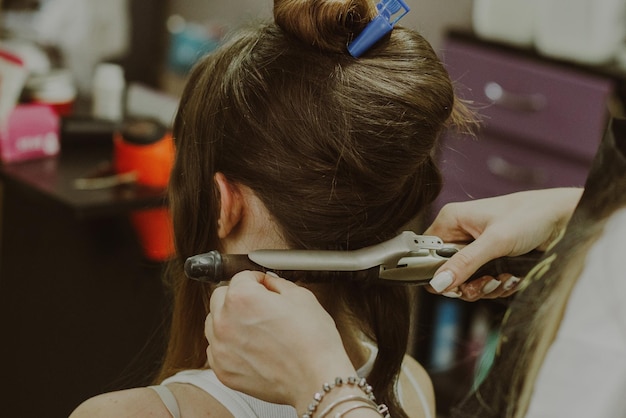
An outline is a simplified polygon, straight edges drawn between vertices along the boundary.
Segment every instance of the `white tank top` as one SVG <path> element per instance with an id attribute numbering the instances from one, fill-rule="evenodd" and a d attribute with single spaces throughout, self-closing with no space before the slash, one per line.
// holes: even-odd
<path id="1" fill-rule="evenodd" d="M 180 418 L 180 412 L 175 398 L 166 385 L 172 383 L 182 383 L 194 385 L 208 393 L 224 406 L 234 417 L 241 418 L 298 418 L 298 413 L 292 406 L 269 403 L 229 388 L 222 384 L 211 369 L 182 371 L 166 379 L 159 385 L 149 387 L 157 392 L 164 404 L 170 412 L 173 418 Z M 370 344 L 366 344 L 370 351 L 370 355 L 366 363 L 357 371 L 358 377 L 367 377 L 371 371 L 378 351 L 376 347 Z M 427 418 L 432 418 L 428 410 L 426 398 L 416 381 L 403 366 L 403 370 L 407 375 L 426 410 Z M 397 390 L 399 399 L 402 399 L 401 386 Z"/>

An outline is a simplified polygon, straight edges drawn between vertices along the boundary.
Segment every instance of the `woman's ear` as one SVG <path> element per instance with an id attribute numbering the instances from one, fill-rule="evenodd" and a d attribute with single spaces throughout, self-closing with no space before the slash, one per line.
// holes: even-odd
<path id="1" fill-rule="evenodd" d="M 220 214 L 218 222 L 218 235 L 220 239 L 226 238 L 241 220 L 243 211 L 243 198 L 237 185 L 229 181 L 223 173 L 217 172 L 214 177 L 217 186 L 219 191 L 220 201 Z"/>

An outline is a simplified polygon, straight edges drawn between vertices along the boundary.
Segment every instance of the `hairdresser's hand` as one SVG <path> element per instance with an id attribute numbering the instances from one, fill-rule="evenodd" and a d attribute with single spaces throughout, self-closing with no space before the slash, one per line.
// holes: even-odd
<path id="1" fill-rule="evenodd" d="M 217 288 L 210 299 L 210 312 L 205 323 L 205 333 L 209 343 L 207 350 L 209 364 L 221 381 L 230 387 L 267 401 L 292 405 L 300 412 L 304 411 L 312 399 L 313 394 L 319 391 L 323 383 L 331 381 L 337 376 L 353 376 L 356 372 L 345 351 L 338 331 L 333 320 L 309 290 L 283 279 L 258 272 L 246 271 L 235 275 L 228 286 Z"/>
<path id="2" fill-rule="evenodd" d="M 431 282 L 431 291 L 472 301 L 482 298 L 506 297 L 515 292 L 520 279 L 507 274 L 492 277 L 486 276 L 468 283 L 464 283 L 480 266 L 498 257 L 521 255 L 535 249 L 544 250 L 561 232 L 569 220 L 582 193 L 582 189 L 572 188 L 557 188 L 551 189 L 521 192 L 497 197 L 459 203 L 452 203 L 444 206 L 431 226 L 424 233 L 428 235 L 436 235 L 446 242 L 463 243 L 470 243 L 439 268 Z"/>

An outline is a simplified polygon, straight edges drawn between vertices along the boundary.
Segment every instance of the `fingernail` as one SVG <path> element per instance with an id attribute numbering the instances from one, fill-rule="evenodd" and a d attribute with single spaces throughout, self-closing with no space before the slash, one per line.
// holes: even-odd
<path id="1" fill-rule="evenodd" d="M 495 279 L 492 279 L 487 283 L 483 286 L 482 291 L 483 294 L 488 294 L 492 292 L 498 288 L 501 283 L 501 282 Z"/>
<path id="2" fill-rule="evenodd" d="M 504 291 L 505 290 L 509 290 L 511 289 L 518 284 L 521 280 L 521 279 L 515 276 L 511 276 L 510 278 L 506 280 L 503 286 Z"/>
<path id="3" fill-rule="evenodd" d="M 452 290 L 454 291 L 450 291 L 442 293 L 442 295 L 447 297 L 450 298 L 460 298 L 462 294 L 459 290 Z"/>
<path id="4" fill-rule="evenodd" d="M 439 273 L 433 277 L 429 283 L 435 291 L 440 293 L 452 284 L 454 280 L 453 274 L 449 271 L 444 271 Z"/>
<path id="5" fill-rule="evenodd" d="M 272 271 L 266 271 L 265 274 L 276 278 L 279 278 L 279 275 Z"/>

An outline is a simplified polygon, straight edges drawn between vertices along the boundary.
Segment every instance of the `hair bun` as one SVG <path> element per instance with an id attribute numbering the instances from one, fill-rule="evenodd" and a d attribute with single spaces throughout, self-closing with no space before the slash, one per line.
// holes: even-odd
<path id="1" fill-rule="evenodd" d="M 369 0 L 274 0 L 274 17 L 276 24 L 286 32 L 296 37 L 308 45 L 316 46 L 324 50 L 332 52 L 345 52 L 347 43 L 366 26 L 366 25 L 376 14 L 375 6 Z"/>

